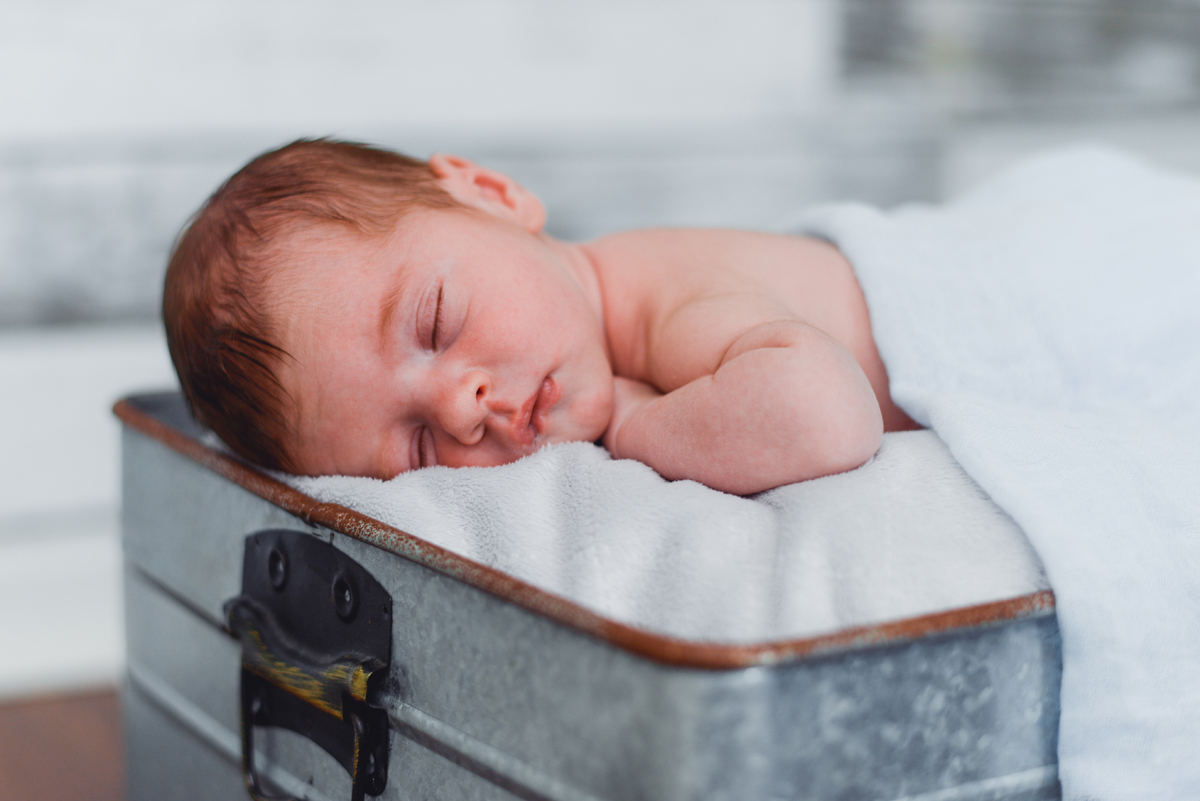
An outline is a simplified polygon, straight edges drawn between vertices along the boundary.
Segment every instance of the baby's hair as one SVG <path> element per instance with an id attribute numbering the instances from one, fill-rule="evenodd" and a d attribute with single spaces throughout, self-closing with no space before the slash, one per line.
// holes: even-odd
<path id="1" fill-rule="evenodd" d="M 438 183 L 428 163 L 390 151 L 352 142 L 302 139 L 256 157 L 221 186 L 194 216 L 176 242 L 166 272 L 162 311 L 170 353 L 189 407 L 196 419 L 211 429 L 238 455 L 270 469 L 297 472 L 290 445 L 295 435 L 291 400 L 276 371 L 289 355 L 276 343 L 277 327 L 265 312 L 268 282 L 279 280 L 290 268 L 285 245 L 292 235 L 321 226 L 340 227 L 370 238 L 391 232 L 404 213 L 417 208 L 451 208 L 460 205 Z"/>

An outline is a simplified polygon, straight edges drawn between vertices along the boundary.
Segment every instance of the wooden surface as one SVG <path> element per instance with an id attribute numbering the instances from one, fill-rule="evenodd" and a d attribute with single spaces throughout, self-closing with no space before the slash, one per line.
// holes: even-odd
<path id="1" fill-rule="evenodd" d="M 85 799 L 89 801 L 118 801 L 124 797 L 123 739 L 119 699 L 115 689 L 0 703 L 0 801 L 61 801 Z"/>

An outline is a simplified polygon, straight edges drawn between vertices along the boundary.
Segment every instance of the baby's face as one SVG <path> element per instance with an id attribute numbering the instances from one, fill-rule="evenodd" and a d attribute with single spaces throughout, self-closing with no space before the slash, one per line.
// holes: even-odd
<path id="1" fill-rule="evenodd" d="M 295 402 L 297 440 L 291 445 L 300 473 L 389 477 L 424 465 L 487 466 L 509 463 L 553 441 L 593 441 L 604 433 L 612 414 L 613 380 L 602 320 L 551 241 L 484 212 L 461 210 L 420 210 L 407 214 L 391 237 L 371 240 L 344 232 L 323 231 L 298 240 L 298 269 L 291 272 L 271 312 L 279 324 L 283 348 L 292 356 L 281 368 L 281 381 Z"/>

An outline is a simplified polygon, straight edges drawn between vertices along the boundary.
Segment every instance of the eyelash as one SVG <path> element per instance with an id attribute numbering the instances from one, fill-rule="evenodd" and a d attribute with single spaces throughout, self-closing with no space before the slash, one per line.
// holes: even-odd
<path id="1" fill-rule="evenodd" d="M 438 348 L 438 336 L 442 313 L 443 287 L 439 285 L 435 313 L 431 334 L 431 347 L 435 352 Z"/>
<path id="2" fill-rule="evenodd" d="M 423 427 L 418 433 L 417 450 L 417 463 L 416 467 L 427 467 L 436 464 L 436 456 L 427 456 L 427 451 L 431 453 L 434 449 L 434 443 L 432 437 L 432 432 L 427 427 Z"/>

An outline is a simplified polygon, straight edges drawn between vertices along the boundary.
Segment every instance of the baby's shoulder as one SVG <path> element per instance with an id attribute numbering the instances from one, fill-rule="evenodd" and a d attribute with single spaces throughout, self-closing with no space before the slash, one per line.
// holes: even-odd
<path id="1" fill-rule="evenodd" d="M 734 269 L 736 242 L 746 233 L 721 229 L 679 228 L 646 228 L 610 234 L 584 245 L 593 263 L 607 303 L 615 319 L 631 325 L 649 322 L 669 315 L 680 306 L 713 293 L 736 289 L 739 280 Z"/>
<path id="2" fill-rule="evenodd" d="M 795 283 L 798 277 L 813 271 L 824 272 L 833 264 L 844 265 L 844 259 L 838 251 L 826 242 L 807 237 L 726 228 L 648 228 L 615 233 L 586 244 L 603 282 L 615 287 L 627 287 L 644 295 L 675 300 L 706 295 L 712 292 L 751 292 L 758 290 L 771 294 Z"/>
<path id="3" fill-rule="evenodd" d="M 670 228 L 665 227 L 628 230 L 607 235 L 586 244 L 599 258 L 615 264 L 651 262 L 661 264 L 682 263 L 713 268 L 726 267 L 733 270 L 749 262 L 808 259 L 834 249 L 828 243 L 811 237 L 728 228 Z"/>
<path id="4" fill-rule="evenodd" d="M 627 230 L 606 235 L 588 243 L 588 247 L 609 258 L 634 260 L 647 258 L 673 260 L 711 261 L 723 255 L 734 254 L 746 248 L 760 246 L 768 240 L 798 240 L 802 238 L 747 230 L 720 228 L 659 227 Z"/>

